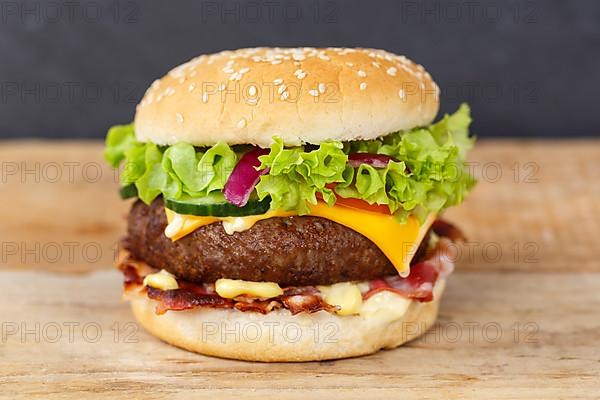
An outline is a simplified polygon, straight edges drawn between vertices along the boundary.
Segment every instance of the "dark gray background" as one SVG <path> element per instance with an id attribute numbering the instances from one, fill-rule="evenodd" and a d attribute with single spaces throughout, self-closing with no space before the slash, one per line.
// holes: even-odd
<path id="1" fill-rule="evenodd" d="M 452 111 L 464 100 L 472 105 L 475 121 L 474 130 L 478 136 L 598 136 L 600 132 L 599 104 L 596 92 L 600 86 L 600 1 L 402 1 L 199 1 L 61 1 L 3 1 L 0 15 L 0 137 L 102 137 L 110 125 L 131 120 L 138 100 L 150 83 L 169 69 L 201 53 L 258 45 L 281 46 L 357 46 L 382 48 L 406 55 L 424 65 L 443 89 L 442 111 Z"/>

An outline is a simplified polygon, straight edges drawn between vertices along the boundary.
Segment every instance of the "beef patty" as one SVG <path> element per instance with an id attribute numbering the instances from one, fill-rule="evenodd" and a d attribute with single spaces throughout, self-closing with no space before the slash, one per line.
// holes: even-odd
<path id="1" fill-rule="evenodd" d="M 367 238 L 353 230 L 324 218 L 309 216 L 277 217 L 259 221 L 250 229 L 230 235 L 225 232 L 220 222 L 203 226 L 173 243 L 164 233 L 167 222 L 162 199 L 158 198 L 149 206 L 138 200 L 132 207 L 128 219 L 128 235 L 123 244 L 132 254 L 155 268 L 164 269 L 183 279 L 193 282 L 213 282 L 220 278 L 278 282 L 282 286 L 298 286 L 336 283 L 341 281 L 368 280 L 396 274 L 395 268 L 377 246 Z"/>

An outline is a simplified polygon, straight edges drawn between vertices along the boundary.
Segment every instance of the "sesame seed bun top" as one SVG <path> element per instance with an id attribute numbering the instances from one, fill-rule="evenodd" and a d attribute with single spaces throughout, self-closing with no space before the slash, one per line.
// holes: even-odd
<path id="1" fill-rule="evenodd" d="M 393 132 L 430 124 L 439 109 L 439 89 L 431 77 L 423 68 L 404 57 L 381 50 L 340 48 L 249 48 L 200 56 L 171 70 L 167 75 L 152 84 L 137 107 L 135 118 L 135 128 L 138 139 L 162 145 L 184 142 L 199 146 L 210 146 L 221 140 L 231 144 L 252 144 L 268 148 L 274 135 L 280 137 L 286 145 L 317 144 L 326 140 L 346 141 L 376 138 Z"/>

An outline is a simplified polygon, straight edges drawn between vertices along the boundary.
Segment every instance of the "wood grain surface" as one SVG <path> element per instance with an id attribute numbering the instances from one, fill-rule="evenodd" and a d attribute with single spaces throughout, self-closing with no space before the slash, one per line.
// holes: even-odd
<path id="1" fill-rule="evenodd" d="M 371 398 L 600 398 L 600 263 L 598 259 L 600 208 L 600 141 L 581 141 L 480 141 L 470 160 L 480 183 L 463 206 L 449 211 L 445 217 L 463 227 L 470 241 L 461 248 L 458 271 L 450 278 L 437 325 L 423 337 L 403 347 L 362 358 L 316 363 L 290 364 L 247 363 L 200 356 L 164 344 L 137 327 L 126 304 L 120 301 L 121 278 L 112 265 L 119 238 L 123 235 L 128 204 L 118 199 L 115 172 L 103 166 L 100 142 L 0 142 L 1 247 L 0 292 L 0 398 L 188 398 L 194 396 L 233 398 Z"/>

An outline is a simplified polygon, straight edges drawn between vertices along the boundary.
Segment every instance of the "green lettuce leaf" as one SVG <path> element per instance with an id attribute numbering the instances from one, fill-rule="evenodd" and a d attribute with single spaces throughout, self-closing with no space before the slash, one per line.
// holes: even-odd
<path id="1" fill-rule="evenodd" d="M 163 168 L 171 173 L 173 178 L 179 181 L 182 185 L 182 191 L 193 197 L 201 197 L 213 191 L 223 189 L 224 185 L 237 162 L 237 155 L 225 142 L 219 142 L 204 152 L 198 151 L 191 145 L 182 143 L 178 143 L 166 149 L 163 158 Z"/>
<path id="2" fill-rule="evenodd" d="M 125 157 L 125 152 L 132 146 L 136 145 L 136 140 L 134 132 L 133 124 L 129 124 L 127 125 L 118 125 L 110 128 L 107 134 L 105 143 L 104 156 L 105 160 L 113 167 L 118 167 L 120 163 Z"/>
<path id="3" fill-rule="evenodd" d="M 271 198 L 271 208 L 306 214 L 310 212 L 309 206 L 321 199 L 333 207 L 337 197 L 362 199 L 370 204 L 387 205 L 392 213 L 403 222 L 410 214 L 423 218 L 430 212 L 438 212 L 448 207 L 461 203 L 475 182 L 468 172 L 465 162 L 466 153 L 473 147 L 474 139 L 469 136 L 470 110 L 467 105 L 462 105 L 454 114 L 445 116 L 438 122 L 429 126 L 393 133 L 375 140 L 347 142 L 326 141 L 317 146 L 284 147 L 283 140 L 275 137 L 268 155 L 260 156 L 261 168 L 268 168 L 268 173 L 261 177 L 255 189 L 259 199 Z M 209 148 L 199 148 L 183 143 L 166 146 L 137 142 L 132 125 L 121 125 L 110 128 L 106 140 L 105 158 L 113 168 L 123 164 L 122 185 L 134 183 L 142 200 L 148 204 L 159 195 L 177 199 L 183 196 L 202 197 L 213 191 L 221 190 L 246 147 L 231 147 L 222 141 Z M 347 164 L 348 154 L 362 152 L 388 155 L 396 159 L 382 169 L 365 164 L 355 168 Z"/>
<path id="4" fill-rule="evenodd" d="M 390 209 L 400 220 L 404 220 L 411 213 L 424 216 L 429 212 L 438 212 L 445 208 L 461 203 L 475 183 L 474 179 L 469 175 L 465 162 L 466 153 L 473 147 L 474 139 L 470 137 L 468 128 L 471 122 L 469 106 L 463 104 L 455 114 L 445 116 L 438 122 L 427 127 L 392 134 L 380 139 L 347 143 L 344 147 L 345 153 L 362 152 L 384 154 L 403 161 L 389 163 L 386 168 L 378 168 L 362 165 L 358 168 L 348 169 L 344 174 L 344 183 L 336 186 L 335 191 L 339 196 L 363 199 L 371 204 L 387 204 Z"/>
<path id="5" fill-rule="evenodd" d="M 267 196 L 271 196 L 271 209 L 293 210 L 301 214 L 307 214 L 310 210 L 307 204 L 317 204 L 317 192 L 327 204 L 332 206 L 335 202 L 335 196 L 332 190 L 325 185 L 343 181 L 343 173 L 347 160 L 347 156 L 343 151 L 343 145 L 338 142 L 324 142 L 316 150 L 306 151 L 303 147 L 285 148 L 280 138 L 275 138 L 269 154 L 259 157 L 261 164 L 260 169 L 269 168 L 269 173 L 261 177 L 256 189 L 259 199 L 263 199 Z"/>
<path id="6" fill-rule="evenodd" d="M 179 199 L 184 193 L 193 197 L 202 197 L 213 191 L 222 190 L 238 159 L 238 155 L 223 141 L 207 149 L 197 149 L 192 145 L 180 143 L 170 146 L 158 146 L 152 143 L 141 143 L 136 140 L 132 124 L 112 127 L 107 136 L 104 157 L 111 166 L 117 167 L 123 163 L 123 170 L 120 177 L 122 185 L 135 184 L 140 199 L 149 205 L 159 194 L 174 199 Z"/>

